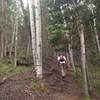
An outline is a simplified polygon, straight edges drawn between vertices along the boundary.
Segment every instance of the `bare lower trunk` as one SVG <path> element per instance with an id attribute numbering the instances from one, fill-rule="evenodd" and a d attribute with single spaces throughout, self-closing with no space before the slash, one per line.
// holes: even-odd
<path id="1" fill-rule="evenodd" d="M 86 58 L 85 51 L 85 47 L 84 34 L 84 27 L 82 23 L 80 26 L 80 32 L 79 33 L 81 46 L 81 58 L 82 70 L 83 74 L 84 86 L 85 94 L 88 98 L 89 96 L 89 92 L 88 89 L 89 91 L 88 86 L 88 81 L 87 76 L 86 63 Z"/>
<path id="2" fill-rule="evenodd" d="M 76 68 L 75 67 L 73 55 L 72 44 L 72 37 L 70 38 L 68 33 L 66 33 L 66 35 L 68 42 L 68 49 L 69 55 L 69 59 L 71 63 L 71 67 L 73 68 L 74 72 L 76 72 Z"/>
<path id="3" fill-rule="evenodd" d="M 71 68 L 70 61 L 69 53 L 66 51 L 66 55 L 67 63 L 68 68 Z"/>
<path id="4" fill-rule="evenodd" d="M 36 42 L 37 50 L 36 63 L 36 72 L 37 78 L 42 79 L 42 34 L 41 21 L 41 11 L 40 4 L 40 0 L 33 0 L 35 1 L 35 5 L 36 17 Z"/>
<path id="5" fill-rule="evenodd" d="M 12 33 L 10 46 L 9 54 L 9 58 L 11 63 L 14 64 L 14 59 L 13 61 L 14 55 L 13 53 L 14 49 L 13 51 L 14 44 L 15 40 L 14 42 L 15 38 L 15 34 L 16 28 L 14 16 L 12 14 L 11 18 L 12 24 Z"/>
<path id="6" fill-rule="evenodd" d="M 71 47 L 72 43 L 72 38 L 68 44 L 68 46 L 70 57 L 71 65 L 73 68 L 74 72 L 76 72 L 76 70 L 74 62 L 73 54 L 72 45 Z"/>
<path id="7" fill-rule="evenodd" d="M 11 45 L 9 53 L 9 57 L 12 63 L 13 63 L 13 55 L 12 54 L 14 43 L 15 31 L 15 27 L 16 27 L 14 23 L 14 27 L 13 25 L 14 29 L 12 35 L 11 41 Z"/>
<path id="8" fill-rule="evenodd" d="M 96 26 L 96 19 L 94 17 L 93 21 L 94 25 L 94 29 L 95 35 L 97 46 L 98 51 L 100 54 L 100 46 L 99 39 Z"/>
<path id="9" fill-rule="evenodd" d="M 3 28 L 1 24 L 2 29 L 1 38 L 1 54 L 0 55 L 2 59 L 4 55 L 3 56 L 4 50 L 3 52 L 4 48 L 4 37 Z M 3 0 L 1 1 L 2 7 L 2 14 L 1 15 L 3 20 L 4 14 L 4 1 Z"/>
<path id="10" fill-rule="evenodd" d="M 31 44 L 30 41 L 31 40 L 28 40 L 27 51 L 26 57 L 27 56 L 28 58 L 29 55 L 31 46 L 29 45 Z"/>
<path id="11" fill-rule="evenodd" d="M 46 30 L 46 26 L 47 18 L 48 10 L 46 0 L 42 0 L 41 3 L 41 10 L 42 14 L 41 12 L 42 25 L 42 36 L 43 40 L 42 38 L 43 42 L 42 40 L 43 44 L 42 46 L 43 48 L 43 58 L 45 58 L 48 56 L 48 34 Z M 44 60 L 46 59 L 42 59 Z"/>
<path id="12" fill-rule="evenodd" d="M 99 39 L 96 26 L 96 18 L 94 17 L 93 20 L 93 27 L 95 35 L 97 45 L 97 49 L 100 54 L 100 46 Z M 91 10 L 93 17 L 94 15 L 95 17 L 95 10 L 92 8 L 89 9 Z"/>
<path id="13" fill-rule="evenodd" d="M 4 35 L 4 42 L 5 40 L 4 45 L 4 57 L 7 57 L 6 53 L 7 55 L 7 48 L 8 50 L 7 45 L 7 37 L 5 33 Z"/>
<path id="14" fill-rule="evenodd" d="M 4 46 L 4 37 L 2 33 L 1 36 L 1 58 L 3 58 L 3 54 Z"/>
<path id="15" fill-rule="evenodd" d="M 16 68 L 17 64 L 17 48 L 18 36 L 18 19 L 16 17 L 16 24 L 15 22 L 16 27 L 15 36 L 15 52 L 14 65 Z"/>

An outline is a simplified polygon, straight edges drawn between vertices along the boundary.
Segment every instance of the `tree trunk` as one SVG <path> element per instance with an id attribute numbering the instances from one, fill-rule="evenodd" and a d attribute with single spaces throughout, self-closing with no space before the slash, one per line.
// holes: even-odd
<path id="1" fill-rule="evenodd" d="M 71 67 L 73 67 L 74 72 L 76 72 L 76 68 L 75 67 L 73 55 L 72 44 L 72 36 L 71 39 L 68 33 L 66 33 L 66 35 L 68 43 L 68 49 L 69 55 L 69 59 L 71 63 Z"/>
<path id="2" fill-rule="evenodd" d="M 35 1 L 35 5 L 36 17 L 36 42 L 37 50 L 36 63 L 36 72 L 37 78 L 42 79 L 42 34 L 41 21 L 41 13 L 40 0 L 33 0 Z"/>
<path id="3" fill-rule="evenodd" d="M 3 58 L 3 54 L 4 46 L 4 37 L 2 33 L 1 36 L 1 58 Z"/>
<path id="4" fill-rule="evenodd" d="M 96 18 L 94 18 L 93 21 L 94 31 L 96 40 L 98 52 L 100 53 L 100 46 L 99 39 L 96 26 Z"/>
<path id="5" fill-rule="evenodd" d="M 19 0 L 21 5 L 22 11 L 24 15 L 24 26 L 25 30 L 23 35 L 23 39 L 24 43 L 23 41 L 23 46 L 25 49 L 26 54 L 25 54 L 27 57 L 27 49 L 29 41 L 29 38 L 28 37 L 30 32 L 29 31 L 29 15 L 28 17 L 29 13 L 28 10 L 24 8 L 24 5 L 23 0 Z M 28 2 L 30 0 L 27 0 L 27 6 L 29 5 Z M 26 7 L 28 8 L 30 7 Z M 32 1 L 33 0 L 31 0 L 31 1 Z M 33 13 L 33 12 L 32 11 L 32 13 Z"/>
<path id="6" fill-rule="evenodd" d="M 85 90 L 85 95 L 86 95 L 86 97 L 88 97 L 89 98 L 88 79 L 87 79 L 87 69 L 86 69 L 85 41 L 84 40 L 86 40 L 84 39 L 84 27 L 83 24 L 80 24 L 80 31 L 79 31 L 79 36 L 80 36 L 80 43 L 81 43 L 81 64 L 82 64 L 82 73 L 83 73 L 84 89 Z M 78 24 L 79 25 L 79 24 Z M 78 27 L 79 27 L 79 26 Z"/>
<path id="7" fill-rule="evenodd" d="M 43 45 L 42 44 L 43 48 L 43 52 L 42 50 L 43 54 L 43 58 L 46 58 L 47 58 L 48 54 L 48 34 L 46 30 L 46 28 L 47 17 L 48 11 L 47 4 L 46 0 L 42 0 L 41 3 L 41 10 L 42 14 L 41 12 L 42 25 L 42 39 L 43 37 L 42 41 Z M 44 60 L 46 59 L 42 59 Z"/>
<path id="8" fill-rule="evenodd" d="M 95 37 L 97 45 L 97 49 L 100 54 L 100 46 L 98 34 L 96 26 L 96 18 L 94 16 L 95 16 L 95 12 L 93 8 L 90 8 L 90 9 L 94 18 L 93 19 L 93 27 L 95 35 Z"/>
<path id="9" fill-rule="evenodd" d="M 16 22 L 15 23 L 16 27 L 15 34 L 15 52 L 14 65 L 16 68 L 17 64 L 17 48 L 18 36 L 18 19 L 16 17 Z"/>
<path id="10" fill-rule="evenodd" d="M 16 27 L 16 26 L 14 22 L 13 23 L 13 29 L 11 41 L 11 45 L 9 53 L 9 57 L 12 63 L 13 63 L 13 55 L 12 55 L 14 43 L 15 32 L 16 30 L 15 31 Z"/>
<path id="11" fill-rule="evenodd" d="M 34 63 L 35 67 L 36 65 L 36 37 L 35 28 L 35 24 L 34 19 L 33 10 L 32 5 L 33 7 L 31 0 L 28 0 L 29 7 L 30 21 L 31 35 L 32 47 L 32 51 Z"/>
<path id="12" fill-rule="evenodd" d="M 4 37 L 3 30 L 3 26 L 2 26 L 1 39 L 1 54 L 0 55 L 2 59 L 3 57 L 3 56 L 4 50 L 3 52 L 4 48 Z M 4 12 L 4 4 L 3 0 L 1 1 L 2 5 L 1 4 L 2 8 L 2 14 L 1 17 L 2 15 L 2 20 L 3 22 Z"/>
<path id="13" fill-rule="evenodd" d="M 73 54 L 72 43 L 72 38 L 71 36 L 70 42 L 68 44 L 69 53 L 70 57 L 71 65 L 73 68 L 74 72 L 76 72 L 76 70 L 74 62 Z"/>

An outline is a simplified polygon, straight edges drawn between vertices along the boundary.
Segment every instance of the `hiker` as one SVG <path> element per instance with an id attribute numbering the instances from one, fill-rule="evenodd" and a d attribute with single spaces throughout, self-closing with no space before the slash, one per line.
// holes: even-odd
<path id="1" fill-rule="evenodd" d="M 65 76 L 65 70 L 64 69 L 66 61 L 66 58 L 61 52 L 57 59 L 61 69 L 62 78 L 63 77 Z"/>
<path id="2" fill-rule="evenodd" d="M 65 64 L 66 60 L 66 58 L 61 52 L 60 55 L 58 57 L 58 63 L 61 64 Z"/>

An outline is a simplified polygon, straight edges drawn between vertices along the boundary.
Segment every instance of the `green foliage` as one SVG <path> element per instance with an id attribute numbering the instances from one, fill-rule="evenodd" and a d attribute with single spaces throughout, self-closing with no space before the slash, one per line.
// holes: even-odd
<path id="1" fill-rule="evenodd" d="M 1 61 L 0 62 L 0 76 L 4 77 L 8 76 L 12 76 L 17 74 L 22 73 L 25 71 L 29 70 L 31 68 L 27 67 L 23 67 L 25 66 L 21 67 L 15 67 L 9 64 L 6 64 Z"/>
<path id="2" fill-rule="evenodd" d="M 88 98 L 87 98 L 83 96 L 79 98 L 81 99 L 79 100 L 93 100 Z"/>
<path id="3" fill-rule="evenodd" d="M 63 33 L 62 34 L 63 26 L 62 24 L 56 24 L 54 25 L 49 25 L 47 28 L 47 29 L 50 33 L 49 38 L 50 43 L 54 46 L 55 46 L 59 45 L 61 37 L 62 37 Z"/>
<path id="4" fill-rule="evenodd" d="M 76 72 L 74 76 L 74 77 L 77 81 L 80 87 L 83 88 L 83 83 L 84 85 L 83 80 L 80 68 L 78 67 L 76 67 Z"/>
<path id="5" fill-rule="evenodd" d="M 92 88 L 99 94 L 100 94 L 100 80 L 92 80 L 91 83 Z"/>
<path id="6" fill-rule="evenodd" d="M 43 85 L 40 84 L 42 83 L 35 78 L 33 78 L 30 82 L 30 86 L 33 91 L 36 91 L 43 94 L 44 93 L 48 93 L 48 89 L 47 86 Z"/>
<path id="7" fill-rule="evenodd" d="M 99 80 L 100 74 L 100 67 L 99 66 L 91 65 L 88 67 L 88 71 L 90 78 L 91 76 L 90 81 L 90 89 L 92 96 L 96 97 L 95 96 L 98 98 L 100 98 L 100 94 L 99 96 L 100 92 L 100 78 Z"/>
<path id="8" fill-rule="evenodd" d="M 99 66 L 95 66 L 91 65 L 90 67 L 89 65 L 89 71 L 92 75 L 96 76 L 94 75 L 100 75 L 100 67 Z"/>

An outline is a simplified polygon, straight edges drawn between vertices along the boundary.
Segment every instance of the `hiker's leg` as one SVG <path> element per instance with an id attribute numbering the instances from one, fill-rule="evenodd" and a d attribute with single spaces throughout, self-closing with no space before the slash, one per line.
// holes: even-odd
<path id="1" fill-rule="evenodd" d="M 61 65 L 61 69 L 62 77 L 66 76 L 65 75 L 64 66 L 63 62 Z"/>

